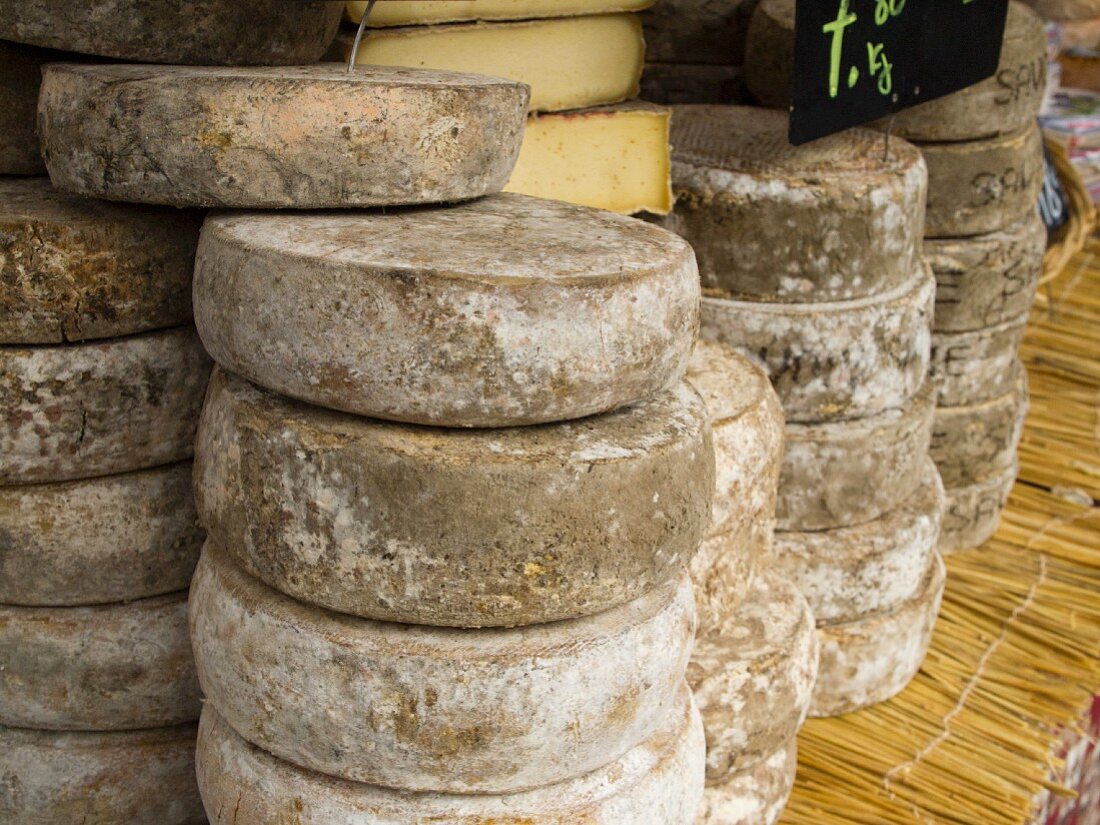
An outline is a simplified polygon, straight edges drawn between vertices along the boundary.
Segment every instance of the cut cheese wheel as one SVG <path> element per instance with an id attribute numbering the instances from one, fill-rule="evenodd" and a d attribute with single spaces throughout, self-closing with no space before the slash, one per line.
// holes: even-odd
<path id="1" fill-rule="evenodd" d="M 179 325 L 191 320 L 191 280 L 201 219 L 198 214 L 166 209 L 112 204 L 63 195 L 52 187 L 46 178 L 0 179 L 0 344 L 58 343 L 121 336 Z"/>
<path id="2" fill-rule="evenodd" d="M 779 109 L 788 109 L 791 95 L 794 57 L 795 0 L 761 0 L 754 10 L 747 33 L 744 74 L 747 87 L 757 102 L 763 106 Z"/>
<path id="3" fill-rule="evenodd" d="M 1019 370 L 1018 353 L 1028 320 L 1027 313 L 1002 324 L 973 331 L 954 333 L 933 333 L 932 338 L 930 377 L 937 386 L 937 405 L 944 407 L 960 407 L 984 402 L 1013 391 L 1017 383 Z"/>
<path id="4" fill-rule="evenodd" d="M 795 736 L 806 716 L 817 671 L 818 642 L 812 615 L 805 599 L 792 584 L 768 571 L 756 577 L 751 594 L 721 629 L 697 639 L 688 670 L 688 678 L 703 716 L 707 742 L 707 783 L 720 783 L 732 774 L 754 767 Z"/>
<path id="5" fill-rule="evenodd" d="M 928 193 L 925 233 L 931 237 L 959 237 L 995 232 L 1022 220 L 1036 210 L 1044 176 L 1044 166 L 1040 129 L 1033 121 L 1023 129 L 1003 136 L 982 140 L 920 145 L 928 170 Z"/>
<path id="6" fill-rule="evenodd" d="M 923 267 L 901 288 L 878 296 L 852 301 L 816 304 L 789 304 L 734 300 L 709 294 L 702 299 L 700 337 L 725 342 L 764 366 L 780 398 L 788 422 L 820 422 L 872 416 L 892 408 L 901 408 L 919 391 L 928 369 L 935 281 Z"/>
<path id="7" fill-rule="evenodd" d="M 373 27 L 417 25 L 484 20 L 525 20 L 558 17 L 567 17 L 614 12 L 636 11 L 651 6 L 655 0 L 386 0 L 370 12 L 369 25 Z M 350 0 L 347 4 L 347 17 L 352 23 L 359 24 L 368 5 L 367 0 Z"/>
<path id="8" fill-rule="evenodd" d="M 751 107 L 683 106 L 674 108 L 671 136 L 673 147 L 672 175 L 676 209 L 662 224 L 690 241 L 697 255 L 703 287 L 720 290 L 734 297 L 803 303 L 861 299 L 903 287 L 919 264 L 927 172 L 917 149 L 898 140 L 884 159 L 881 136 L 869 130 L 851 130 L 796 148 L 787 142 L 788 117 L 781 113 Z"/>
<path id="9" fill-rule="evenodd" d="M 164 825 L 204 825 L 206 821 L 195 779 L 195 724 L 128 732 L 80 733 L 25 730 L 0 727 L 0 819 L 7 825 Z"/>
<path id="10" fill-rule="evenodd" d="M 669 146 L 669 109 L 650 104 L 633 102 L 614 106 L 559 113 L 547 113 L 529 117 L 519 157 L 505 191 L 564 201 L 626 214 L 644 211 L 656 214 L 667 214 L 672 205 Z"/>
<path id="11" fill-rule="evenodd" d="M 55 187 L 86 197 L 185 206 L 324 208 L 443 202 L 471 198 L 500 190 L 506 183 L 520 147 L 528 92 L 518 84 L 497 78 L 386 68 L 361 69 L 351 74 L 335 63 L 278 69 L 134 65 L 53 65 L 46 67 L 38 112 L 43 154 Z"/>
<path id="12" fill-rule="evenodd" d="M 934 329 L 943 332 L 971 331 L 999 324 L 1028 314 L 1042 270 L 1048 232 L 1037 210 L 1022 220 L 998 232 L 969 238 L 951 239 L 924 239 L 924 254 L 934 272 L 937 282 Z"/>
<path id="13" fill-rule="evenodd" d="M 0 40 L 0 175 L 36 175 L 45 173 L 45 167 L 40 154 L 36 128 L 36 112 L 42 65 L 59 57 L 56 53 Z"/>
<path id="14" fill-rule="evenodd" d="M 248 741 L 296 765 L 347 779 L 408 790 L 453 793 L 512 793 L 566 780 L 608 764 L 652 735 L 676 704 L 695 630 L 691 586 L 686 576 L 624 606 L 585 619 L 507 630 L 464 630 L 412 626 L 359 619 L 300 604 L 248 576 L 208 542 L 191 590 L 191 625 L 200 681 L 208 702 Z"/>
<path id="15" fill-rule="evenodd" d="M 90 607 L 44 608 L 0 606 L 0 724 L 24 728 L 103 731 L 148 728 L 192 721 L 198 718 L 200 704 L 187 627 L 187 591 L 175 594 L 127 603 Z"/>
<path id="16" fill-rule="evenodd" d="M 204 535 L 197 521 L 191 490 L 191 462 L 183 462 L 153 469 L 83 481 L 0 487 L 0 604 L 34 606 L 76 606 L 128 601 L 187 589 Z"/>
<path id="17" fill-rule="evenodd" d="M 777 529 L 787 531 L 825 530 L 864 523 L 876 519 L 908 498 L 922 481 L 921 472 L 929 450 L 935 404 L 935 386 L 927 380 L 920 391 L 900 408 L 893 408 L 866 418 L 818 424 L 791 424 L 787 426 L 782 473 L 780 477 L 777 510 Z"/>
<path id="18" fill-rule="evenodd" d="M 945 504 L 943 485 L 933 463 L 926 455 L 913 470 L 920 487 L 896 507 L 875 520 L 856 526 L 827 530 L 775 533 L 773 569 L 788 579 L 805 595 L 818 625 L 849 622 L 895 608 L 918 595 L 935 552 Z"/>
<path id="19" fill-rule="evenodd" d="M 1017 375 L 1016 386 L 1009 392 L 985 402 L 966 406 L 937 408 L 932 436 L 931 453 L 947 486 L 954 488 L 968 486 L 992 477 L 1001 475 L 1013 465 L 1028 409 L 1028 388 L 1026 371 L 1021 363 L 1015 369 Z"/>
<path id="20" fill-rule="evenodd" d="M 558 111 L 617 103 L 638 96 L 645 47 L 641 24 L 636 14 L 626 13 L 561 17 L 510 22 L 462 23 L 440 26 L 416 26 L 375 30 L 361 42 L 356 62 L 361 65 L 398 66 L 472 73 L 510 79 L 530 86 L 530 111 Z M 350 58 L 354 40 L 346 37 L 346 55 Z"/>
<path id="21" fill-rule="evenodd" d="M 645 100 L 664 105 L 701 104 L 738 104 L 746 102 L 740 67 L 720 65 L 661 63 L 647 62 L 643 71 L 640 96 Z"/>
<path id="22" fill-rule="evenodd" d="M 152 5 L 144 0 L 92 0 L 76 4 L 63 0 L 0 0 L 0 38 L 73 52 L 99 55 L 134 62 L 193 64 L 300 64 L 318 60 L 334 37 L 340 22 L 342 4 L 317 0 L 289 3 L 284 0 L 252 0 L 243 4 L 236 0 L 160 0 Z"/>
<path id="23" fill-rule="evenodd" d="M 0 407 L 6 414 L 0 421 L 0 484 L 19 484 L 70 480 L 133 471 L 189 458 L 210 366 L 193 327 L 187 327 L 94 343 L 26 348 L 0 347 Z"/>
<path id="24" fill-rule="evenodd" d="M 1012 465 L 1004 471 L 968 486 L 948 488 L 946 492 L 947 503 L 939 543 L 940 552 L 947 554 L 981 545 L 995 533 L 1018 473 L 1018 463 L 1014 456 Z"/>
<path id="25" fill-rule="evenodd" d="M 577 778 L 527 792 L 502 795 L 456 795 L 433 793 L 412 793 L 347 781 L 306 770 L 267 754 L 239 737 L 209 704 L 205 707 L 199 733 L 198 780 L 213 825 L 233 825 L 233 816 L 246 823 L 276 823 L 289 813 L 295 825 L 401 825 L 436 822 L 452 825 L 514 825 L 583 823 L 587 825 L 623 825 L 627 823 L 689 823 L 702 797 L 704 747 L 702 725 L 685 688 L 661 726 L 647 740 L 610 764 Z"/>
<path id="26" fill-rule="evenodd" d="M 928 648 L 944 591 L 946 572 L 941 558 L 935 554 L 919 592 L 915 597 L 890 610 L 847 623 L 823 626 L 817 630 L 820 637 L 820 667 L 809 715 L 816 717 L 838 716 L 888 700 L 903 690 L 918 671 Z"/>
<path id="27" fill-rule="evenodd" d="M 199 245 L 194 290 L 196 322 L 207 349 L 221 365 L 267 388 L 318 405 L 378 418 L 449 427 L 502 427 L 577 418 L 633 403 L 677 382 L 686 367 L 698 321 L 698 276 L 691 247 L 673 235 L 641 221 L 565 203 L 509 194 L 444 209 L 391 210 L 384 213 L 222 214 L 207 219 Z"/>
<path id="28" fill-rule="evenodd" d="M 692 62 L 701 64 L 742 65 L 748 24 L 753 3 L 748 0 L 661 0 L 641 14 L 646 40 L 646 54 L 648 59 L 666 63 Z"/>
<path id="29" fill-rule="evenodd" d="M 784 810 L 794 784 L 797 766 L 797 740 L 793 738 L 755 766 L 733 775 L 722 783 L 709 785 L 705 788 L 703 803 L 694 825 L 775 825 Z"/>

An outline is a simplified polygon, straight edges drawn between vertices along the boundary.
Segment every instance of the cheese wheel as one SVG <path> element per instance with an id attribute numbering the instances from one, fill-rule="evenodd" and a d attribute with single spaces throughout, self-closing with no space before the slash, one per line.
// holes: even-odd
<path id="1" fill-rule="evenodd" d="M 935 552 L 945 504 L 943 485 L 932 461 L 925 455 L 912 471 L 919 483 L 918 488 L 894 508 L 872 521 L 854 526 L 825 530 L 776 533 L 773 569 L 793 583 L 807 599 L 818 625 L 844 623 L 892 609 L 918 595 Z"/>
<path id="2" fill-rule="evenodd" d="M 195 779 L 195 724 L 127 732 L 83 733 L 24 730 L 0 727 L 0 819 L 7 825 L 120 825 L 202 825 L 206 822 Z"/>
<path id="3" fill-rule="evenodd" d="M 747 34 L 744 71 L 746 86 L 760 106 L 785 110 L 789 108 L 791 95 L 794 55 L 795 0 L 761 0 L 753 12 Z"/>
<path id="4" fill-rule="evenodd" d="M 1044 176 L 1044 166 L 1041 136 L 1037 123 L 1032 122 L 1024 128 L 1006 135 L 982 140 L 947 143 L 928 143 L 920 145 L 928 170 L 928 188 L 925 233 L 931 237 L 956 237 L 977 235 L 1001 230 L 1023 219 L 1036 210 Z"/>
<path id="5" fill-rule="evenodd" d="M 59 57 L 55 53 L 0 40 L 0 175 L 36 175 L 45 173 L 45 167 L 40 155 L 36 130 L 36 112 L 42 65 Z"/>
<path id="6" fill-rule="evenodd" d="M 126 472 L 189 458 L 210 365 L 193 327 L 186 327 L 94 343 L 26 348 L 0 346 L 0 408 L 6 412 L 0 423 L 0 485 L 70 480 Z"/>
<path id="7" fill-rule="evenodd" d="M 646 42 L 646 55 L 649 60 L 666 63 L 694 62 L 699 64 L 742 65 L 748 24 L 753 3 L 746 0 L 661 0 L 641 13 Z"/>
<path id="8" fill-rule="evenodd" d="M 337 32 L 343 4 L 313 0 L 290 3 L 279 0 L 252 0 L 244 5 L 237 0 L 159 0 L 153 4 L 140 0 L 92 0 L 75 4 L 62 0 L 0 0 L 0 38 L 72 52 L 100 55 L 132 62 L 194 64 L 297 64 L 318 61 Z"/>
<path id="9" fill-rule="evenodd" d="M 805 719 L 817 672 L 818 643 L 813 617 L 805 599 L 792 584 L 768 571 L 757 576 L 751 593 L 721 629 L 697 639 L 688 670 L 688 678 L 703 717 L 707 743 L 707 783 L 722 782 L 732 774 L 754 767 L 795 736 Z"/>
<path id="10" fill-rule="evenodd" d="M 542 19 L 564 16 L 576 16 L 638 10 L 653 4 L 654 0 L 388 0 L 370 11 L 369 27 L 405 26 L 483 20 L 519 20 Z M 350 0 L 347 4 L 347 20 L 358 25 L 369 4 L 367 0 Z"/>
<path id="11" fill-rule="evenodd" d="M 707 533 L 714 482 L 713 451 L 702 400 L 685 384 L 620 412 L 570 423 L 488 431 L 450 430 L 390 424 L 332 412 L 279 398 L 219 371 L 212 380 L 197 442 L 196 489 L 198 511 L 212 538 L 252 574 L 294 598 L 343 612 L 380 620 L 440 626 L 516 626 L 590 615 L 627 602 L 678 577 Z"/>
<path id="12" fill-rule="evenodd" d="M 175 210 L 119 205 L 67 196 L 54 189 L 46 178 L 0 179 L 0 344 L 51 344 L 121 336 L 180 325 L 191 320 L 191 281 L 200 223 L 199 214 Z"/>
<path id="13" fill-rule="evenodd" d="M 277 823 L 290 816 L 295 825 L 403 825 L 414 822 L 444 822 L 450 825 L 514 825 L 583 823 L 587 825 L 623 825 L 627 823 L 689 823 L 702 797 L 704 745 L 701 722 L 684 688 L 659 728 L 644 742 L 609 764 L 577 778 L 527 792 L 499 795 L 461 795 L 407 792 L 343 780 L 312 772 L 273 757 L 239 737 L 209 704 L 205 707 L 200 728 L 197 765 L 200 788 L 213 825 L 232 825 L 234 815 L 246 823 Z"/>
<path id="14" fill-rule="evenodd" d="M 927 373 L 935 282 L 930 273 L 921 268 L 902 288 L 878 296 L 852 301 L 816 304 L 787 304 L 733 300 L 708 294 L 702 300 L 700 337 L 723 342 L 762 364 L 779 396 L 788 422 L 821 422 L 872 416 L 892 408 L 900 408 L 919 391 Z"/>
<path id="15" fill-rule="evenodd" d="M 0 604 L 34 606 L 73 606 L 111 603 L 154 596 L 187 589 L 203 538 L 191 492 L 191 462 L 182 462 L 142 471 L 75 482 L 0 487 Z"/>
<path id="16" fill-rule="evenodd" d="M 272 68 L 52 64 L 44 70 L 38 120 L 43 156 L 55 187 L 81 196 L 177 206 L 325 208 L 442 202 L 472 198 L 502 189 L 520 149 L 528 92 L 521 84 L 496 78 L 395 68 L 361 68 L 351 74 L 337 64 Z"/>
<path id="17" fill-rule="evenodd" d="M 91 607 L 43 608 L 0 606 L 0 724 L 24 728 L 101 731 L 146 728 L 176 724 L 198 719 L 199 697 L 187 628 L 187 591 L 175 594 L 126 603 Z"/>
<path id="18" fill-rule="evenodd" d="M 1024 0 L 1031 6 L 1044 18 L 1050 20 L 1083 20 L 1098 17 L 1100 13 L 1096 0 Z"/>
<path id="19" fill-rule="evenodd" d="M 1019 369 L 1018 354 L 1029 316 L 1025 313 L 1004 323 L 972 331 L 953 333 L 932 333 L 930 377 L 937 387 L 937 404 L 942 407 L 958 407 L 981 403 L 1013 391 L 1018 380 Z"/>
<path id="20" fill-rule="evenodd" d="M 1031 306 L 1042 271 L 1047 239 L 1046 227 L 1037 211 L 999 232 L 969 238 L 949 239 L 924 239 L 924 254 L 937 279 L 934 330 L 942 332 L 971 331 L 1003 323 L 1027 314 Z"/>
<path id="21" fill-rule="evenodd" d="M 248 741 L 296 765 L 351 780 L 413 791 L 456 793 L 511 793 L 563 781 L 608 764 L 652 735 L 673 706 L 683 679 L 695 628 L 690 580 L 665 585 L 624 606 L 588 618 L 522 628 L 473 631 L 373 622 L 299 604 L 247 575 L 208 542 L 192 585 L 191 622 L 199 676 L 207 701 Z"/>
<path id="22" fill-rule="evenodd" d="M 722 783 L 709 785 L 705 788 L 703 802 L 694 825 L 775 825 L 784 810 L 794 784 L 797 766 L 797 740 L 793 738 L 768 757 L 754 766 L 733 775 Z"/>
<path id="23" fill-rule="evenodd" d="M 796 303 L 827 302 L 865 298 L 905 287 L 918 265 L 923 223 L 926 171 L 918 150 L 898 140 L 884 158 L 881 135 L 868 130 L 854 129 L 795 148 L 787 140 L 788 118 L 782 113 L 747 107 L 675 106 L 671 128 L 673 189 L 677 199 L 674 212 L 660 222 L 689 241 L 696 251 L 703 288 L 727 292 L 732 297 Z"/>
<path id="24" fill-rule="evenodd" d="M 640 96 L 643 100 L 664 105 L 695 104 L 740 104 L 746 102 L 740 66 L 646 62 L 642 73 Z"/>
<path id="25" fill-rule="evenodd" d="M 809 715 L 816 717 L 838 716 L 888 700 L 903 690 L 918 671 L 927 651 L 942 599 L 946 575 L 942 559 L 935 553 L 918 595 L 890 610 L 847 623 L 821 626 L 818 630 L 820 641 L 820 667 Z"/>
<path id="26" fill-rule="evenodd" d="M 777 505 L 777 529 L 788 531 L 826 530 L 865 523 L 876 519 L 908 498 L 922 481 L 921 470 L 928 454 L 935 406 L 935 387 L 927 380 L 918 393 L 900 408 L 893 408 L 866 418 L 818 424 L 788 424 Z"/>
<path id="27" fill-rule="evenodd" d="M 692 250 L 684 241 L 643 221 L 557 201 L 507 194 L 449 208 L 303 215 L 262 213 L 213 215 L 203 228 L 196 265 L 194 294 L 196 321 L 205 345 L 219 364 L 265 387 L 311 403 L 373 417 L 450 427 L 501 427 L 578 418 L 639 401 L 676 382 L 686 367 L 698 321 L 698 278 Z"/>
<path id="28" fill-rule="evenodd" d="M 1018 473 L 1018 462 L 1015 457 L 1010 467 L 981 481 L 966 486 L 947 488 L 945 515 L 939 541 L 940 552 L 946 554 L 980 546 L 995 533 Z"/>

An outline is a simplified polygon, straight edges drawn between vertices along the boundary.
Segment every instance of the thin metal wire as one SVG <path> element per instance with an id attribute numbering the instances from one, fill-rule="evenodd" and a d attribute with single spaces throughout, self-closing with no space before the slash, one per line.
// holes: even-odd
<path id="1" fill-rule="evenodd" d="M 357 32 L 350 55 L 347 73 L 351 74 L 354 70 L 361 42 L 363 38 L 369 17 L 377 0 L 370 0 L 365 10 L 358 28 Z"/>

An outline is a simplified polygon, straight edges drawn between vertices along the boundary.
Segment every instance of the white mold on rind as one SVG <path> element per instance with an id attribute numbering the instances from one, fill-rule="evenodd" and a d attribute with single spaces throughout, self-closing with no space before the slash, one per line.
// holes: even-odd
<path id="1" fill-rule="evenodd" d="M 695 825 L 775 825 L 785 808 L 794 784 L 797 767 L 797 740 L 793 738 L 772 754 L 752 767 L 731 776 L 720 784 L 710 784 L 705 788 L 703 804 L 695 821 Z"/>
<path id="2" fill-rule="evenodd" d="M 980 404 L 1016 391 L 1020 368 L 1018 358 L 1020 345 L 1026 330 L 1029 315 L 1024 314 L 1005 323 L 972 331 L 952 333 L 933 333 L 929 374 L 937 389 L 937 406 L 942 407 L 961 407 Z"/>
<path id="3" fill-rule="evenodd" d="M 980 546 L 995 533 L 1018 473 L 1018 462 L 1014 457 L 1012 465 L 1005 470 L 984 480 L 967 486 L 948 488 L 946 492 L 947 503 L 939 543 L 940 553 L 947 554 Z"/>

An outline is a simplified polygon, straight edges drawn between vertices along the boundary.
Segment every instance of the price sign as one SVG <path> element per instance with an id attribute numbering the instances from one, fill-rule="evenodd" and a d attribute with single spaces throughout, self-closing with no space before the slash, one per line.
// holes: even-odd
<path id="1" fill-rule="evenodd" d="M 796 0 L 795 51 L 790 143 L 801 144 L 965 88 L 992 76 L 997 70 L 1009 0 Z"/>

